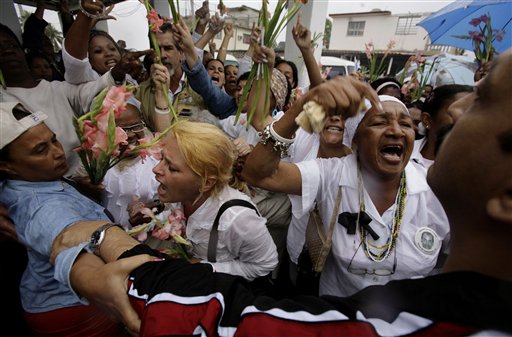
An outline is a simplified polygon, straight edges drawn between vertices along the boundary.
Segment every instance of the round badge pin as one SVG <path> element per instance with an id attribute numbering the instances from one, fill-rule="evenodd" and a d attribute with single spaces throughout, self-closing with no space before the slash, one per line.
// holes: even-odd
<path id="1" fill-rule="evenodd" d="M 417 230 L 415 237 L 415 243 L 418 248 L 425 253 L 430 254 L 435 253 L 438 249 L 440 245 L 440 239 L 436 232 L 432 229 L 428 227 L 422 227 Z"/>

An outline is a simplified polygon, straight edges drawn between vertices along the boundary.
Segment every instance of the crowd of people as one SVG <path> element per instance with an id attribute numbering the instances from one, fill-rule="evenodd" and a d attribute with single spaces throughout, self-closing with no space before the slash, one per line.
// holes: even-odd
<path id="1" fill-rule="evenodd" d="M 292 34 L 306 66 L 310 86 L 299 95 L 297 66 L 261 44 L 261 29 L 253 27 L 250 48 L 237 65 L 223 66 L 233 27 L 218 15 L 210 16 L 207 0 L 197 12 L 193 31 L 182 21 L 165 20 L 150 45 L 161 53 L 123 49 L 109 33 L 94 29 L 98 21 L 112 18 L 101 0 L 80 0 L 80 10 L 73 16 L 61 0 L 65 37 L 60 53 L 50 52 L 44 30 L 44 1 L 40 0 L 35 13 L 26 20 L 22 42 L 7 25 L 0 24 L 0 69 L 5 83 L 0 90 L 0 232 L 2 287 L 9 295 L 9 321 L 22 336 L 117 336 L 210 335 L 214 336 L 345 335 L 383 336 L 420 335 L 481 336 L 512 335 L 507 313 L 512 312 L 512 269 L 508 266 L 508 235 L 512 230 L 512 133 L 511 96 L 512 50 L 497 56 L 489 73 L 472 86 L 448 84 L 430 88 L 419 101 L 409 102 L 396 78 L 384 77 L 368 84 L 361 73 L 324 80 L 315 60 L 311 32 L 296 18 Z M 159 152 L 144 159 L 130 153 L 108 171 L 100 185 L 91 183 L 75 149 L 80 145 L 73 119 L 88 112 L 95 97 L 105 88 L 128 83 L 137 87 L 114 122 L 125 132 L 128 146 L 166 130 Z M 174 244 L 155 231 L 135 238 L 128 233 L 149 221 L 154 214 L 183 224 L 187 258 L 166 254 Z M 307 235 L 313 214 L 321 220 L 320 229 L 331 243 L 321 272 L 312 266 L 312 244 Z M 304 123 L 305 110 L 312 103 L 318 107 L 322 123 L 313 133 Z M 268 67 L 268 84 L 263 76 L 250 78 L 252 63 Z M 210 42 L 223 29 L 225 37 L 217 54 Z"/>

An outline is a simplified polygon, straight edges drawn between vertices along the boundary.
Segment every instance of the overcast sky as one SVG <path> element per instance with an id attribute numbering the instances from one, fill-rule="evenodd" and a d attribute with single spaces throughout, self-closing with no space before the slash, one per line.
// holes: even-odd
<path id="1" fill-rule="evenodd" d="M 128 0 L 117 4 L 111 14 L 117 18 L 117 21 L 109 21 L 109 33 L 117 40 L 121 39 L 126 41 L 129 48 L 140 50 L 148 48 L 147 31 L 147 25 L 145 19 L 145 10 L 143 5 L 137 0 Z M 435 12 L 453 1 L 454 0 L 423 0 L 419 1 L 403 0 L 355 1 L 357 0 L 309 0 L 308 6 L 321 1 L 328 1 L 328 14 L 371 11 L 373 9 L 388 10 L 395 14 L 399 14 L 411 12 Z M 243 0 L 245 1 L 223 0 L 227 7 L 236 7 L 242 4 L 257 9 L 261 7 L 261 0 Z M 45 15 L 45 19 L 54 25 L 59 26 L 58 19 L 54 12 L 48 11 Z M 181 13 L 190 11 L 190 0 L 179 0 L 182 7 Z M 215 10 L 219 0 L 210 0 L 210 11 Z M 269 10 L 272 11 L 277 1 L 270 0 Z M 201 5 L 202 1 L 193 1 L 195 9 Z M 28 7 L 28 10 L 33 11 L 35 7 Z M 284 33 L 279 40 L 284 40 Z"/>

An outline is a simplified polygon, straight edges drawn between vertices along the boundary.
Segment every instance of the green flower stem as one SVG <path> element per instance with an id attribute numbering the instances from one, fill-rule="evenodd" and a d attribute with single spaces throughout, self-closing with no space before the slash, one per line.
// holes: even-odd
<path id="1" fill-rule="evenodd" d="M 240 103 L 238 106 L 235 118 L 234 125 L 237 123 L 248 96 L 249 93 L 255 78 L 257 70 L 257 65 L 253 64 L 248 78 L 245 86 L 244 87 Z"/>
<path id="2" fill-rule="evenodd" d="M 3 88 L 6 89 L 6 85 L 5 80 L 1 69 L 0 71 L 0 83 Z"/>
<path id="3" fill-rule="evenodd" d="M 173 0 L 168 0 L 170 6 L 171 12 L 173 19 L 174 24 L 177 24 L 179 21 L 179 16 L 180 18 L 179 11 L 179 5 L 178 7 L 178 11 L 176 10 L 176 6 Z"/>
<path id="4" fill-rule="evenodd" d="M 279 34 L 293 18 L 297 13 L 300 8 L 300 1 L 295 2 L 291 9 L 281 18 L 283 12 L 286 6 L 286 0 L 279 0 L 273 15 L 269 21 L 267 0 L 262 0 L 262 7 L 259 14 L 258 21 L 258 26 L 262 27 L 261 39 L 265 47 L 272 48 Z M 249 77 L 244 88 L 241 100 L 236 113 L 234 124 L 236 125 L 240 116 L 241 111 L 244 106 L 251 88 L 256 78 L 257 91 L 255 103 L 260 99 L 261 82 L 263 80 L 266 89 L 265 94 L 265 113 L 269 111 L 270 97 L 270 86 L 271 80 L 268 65 L 261 65 L 253 64 Z M 256 104 L 253 104 L 248 114 L 248 119 L 247 128 L 249 126 L 256 109 Z"/>
<path id="5" fill-rule="evenodd" d="M 149 26 L 150 41 L 151 40 L 155 54 L 158 58 L 158 63 L 163 66 L 161 59 L 161 53 L 157 39 L 155 34 Z M 176 112 L 173 105 L 168 96 L 169 89 L 165 83 L 162 83 L 162 89 L 172 116 L 174 121 L 178 119 Z M 148 13 L 150 12 L 152 8 L 148 1 L 149 0 L 144 0 L 145 6 Z M 174 4 L 172 0 L 169 0 L 169 4 Z M 173 12 L 173 16 L 175 23 L 177 22 L 175 18 Z"/>

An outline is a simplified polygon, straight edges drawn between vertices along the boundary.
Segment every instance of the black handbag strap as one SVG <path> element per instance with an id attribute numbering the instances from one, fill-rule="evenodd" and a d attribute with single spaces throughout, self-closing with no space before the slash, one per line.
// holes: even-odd
<path id="1" fill-rule="evenodd" d="M 216 262 L 216 256 L 218 237 L 218 230 L 219 220 L 224 211 L 229 208 L 233 206 L 240 206 L 249 208 L 253 209 L 260 217 L 260 215 L 257 209 L 253 204 L 248 201 L 240 199 L 233 199 L 227 201 L 221 205 L 214 221 L 210 234 L 207 252 L 207 257 L 208 261 L 213 263 Z"/>

